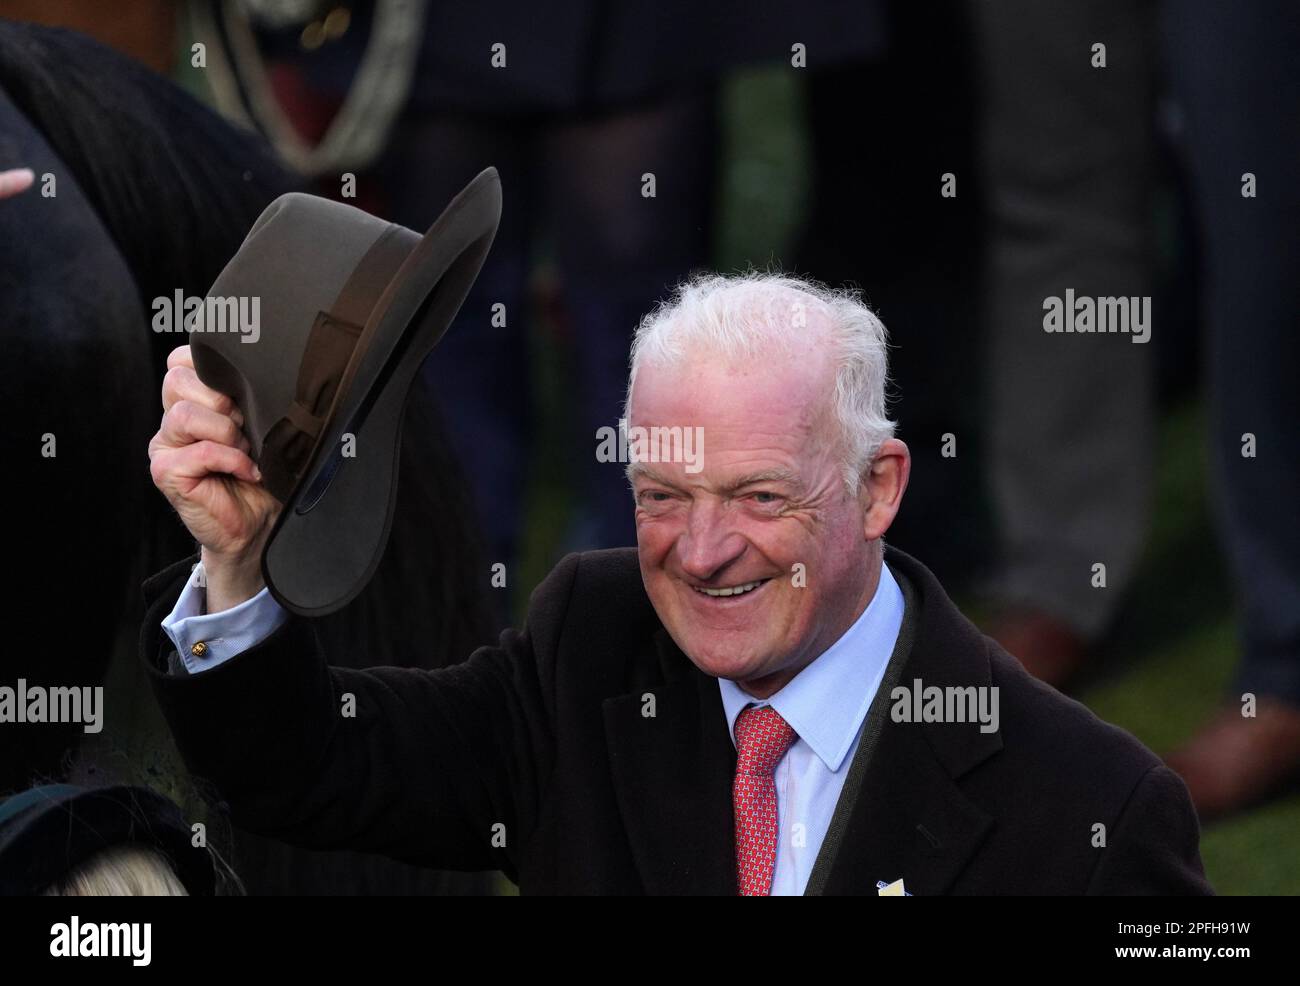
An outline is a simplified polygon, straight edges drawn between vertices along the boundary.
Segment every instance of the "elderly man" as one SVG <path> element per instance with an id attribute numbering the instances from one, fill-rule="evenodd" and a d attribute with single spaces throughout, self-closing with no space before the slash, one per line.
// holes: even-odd
<path id="1" fill-rule="evenodd" d="M 639 546 L 567 556 L 534 592 L 525 626 L 442 671 L 327 668 L 309 623 L 280 610 L 262 585 L 258 557 L 276 505 L 260 486 L 231 401 L 201 385 L 181 348 L 163 385 L 164 421 L 151 446 L 154 479 L 202 546 L 200 570 L 186 560 L 150 579 L 143 654 L 162 706 L 192 770 L 216 784 L 240 825 L 307 846 L 374 850 L 443 869 L 501 869 L 526 892 L 680 894 L 1209 893 L 1198 854 L 1198 824 L 1181 781 L 1135 739 L 1033 679 L 959 613 L 926 567 L 883 541 L 908 485 L 909 454 L 886 415 L 885 327 L 854 295 L 788 276 L 696 276 L 640 325 L 634 343 L 626 415 L 633 429 L 689 429 L 703 439 L 702 456 L 637 455 L 629 465 Z"/>

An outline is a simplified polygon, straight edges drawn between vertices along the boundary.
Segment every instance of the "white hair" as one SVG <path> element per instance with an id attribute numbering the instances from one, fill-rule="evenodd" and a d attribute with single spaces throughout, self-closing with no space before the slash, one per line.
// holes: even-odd
<path id="1" fill-rule="evenodd" d="M 854 288 L 833 289 L 814 280 L 792 275 L 751 270 L 733 276 L 698 272 L 676 286 L 671 296 L 641 320 L 632 345 L 624 417 L 630 421 L 632 389 L 642 366 L 672 367 L 701 352 L 737 362 L 777 352 L 792 359 L 809 350 L 810 321 L 815 317 L 824 328 L 812 345 L 830 344 L 836 364 L 832 412 L 838 428 L 844 485 L 850 496 L 856 496 L 861 479 L 883 442 L 894 435 L 895 423 L 887 417 L 887 335 L 885 327 Z"/>

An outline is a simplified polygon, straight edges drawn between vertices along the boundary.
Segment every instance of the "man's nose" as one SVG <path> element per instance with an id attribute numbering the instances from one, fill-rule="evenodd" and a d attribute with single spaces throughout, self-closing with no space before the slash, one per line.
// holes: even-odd
<path id="1" fill-rule="evenodd" d="M 725 566 L 739 557 L 745 549 L 745 540 L 735 528 L 719 502 L 698 501 L 691 506 L 685 530 L 678 539 L 676 548 L 682 570 L 693 579 L 705 582 Z"/>

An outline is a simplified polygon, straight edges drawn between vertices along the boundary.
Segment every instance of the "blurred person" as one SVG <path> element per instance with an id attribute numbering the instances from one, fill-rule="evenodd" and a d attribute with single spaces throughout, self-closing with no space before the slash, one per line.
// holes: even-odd
<path id="1" fill-rule="evenodd" d="M 1206 311 L 1210 417 L 1218 519 L 1241 604 L 1242 661 L 1229 698 L 1212 721 L 1167 759 L 1185 780 L 1202 818 L 1228 814 L 1282 789 L 1300 775 L 1300 524 L 1292 504 L 1300 483 L 1295 449 L 1300 448 L 1293 388 L 1295 285 L 1285 259 L 1294 255 L 1300 199 L 1293 187 L 1300 101 L 1291 53 L 1300 34 L 1293 8 L 1264 2 L 1228 14 L 1211 4 L 977 4 L 982 71 L 989 80 L 985 171 L 994 207 L 990 302 L 993 479 L 1006 545 L 998 592 L 1006 608 L 990 632 L 1036 676 L 1057 686 L 1068 683 L 1114 615 L 1132 576 L 1147 524 L 1153 380 L 1146 346 L 1132 346 L 1123 335 L 1066 337 L 1041 332 L 1044 299 L 1072 289 L 1079 295 L 1138 296 L 1150 294 L 1151 169 L 1157 143 L 1151 97 L 1163 62 L 1177 116 L 1195 226 L 1205 254 L 1197 299 Z M 1244 194 L 1247 174 L 1272 174 L 1267 205 Z M 1106 591 L 1093 589 L 1086 575 L 1095 560 L 1107 565 Z M 1082 54 L 1098 41 L 1107 44 L 1104 70 Z M 1269 454 L 1243 455 L 1248 434 Z"/>
<path id="2" fill-rule="evenodd" d="M 629 465 L 638 547 L 568 555 L 535 591 L 525 625 L 444 670 L 327 668 L 311 624 L 281 609 L 262 582 L 261 551 L 280 502 L 260 484 L 229 398 L 201 383 L 184 346 L 163 384 L 164 416 L 150 447 L 153 479 L 201 545 L 202 597 L 187 558 L 149 580 L 140 658 L 192 771 L 216 785 L 240 823 L 305 845 L 362 847 L 432 866 L 501 869 L 526 892 L 675 894 L 1209 893 L 1198 854 L 1198 825 L 1182 782 L 1135 739 L 1037 681 L 961 615 L 925 565 L 884 541 L 909 483 L 910 455 L 884 411 L 887 372 L 885 327 L 854 293 L 783 275 L 754 272 L 730 277 L 699 273 L 639 323 L 624 404 L 632 428 L 700 430 L 702 457 L 632 455 Z M 236 622 L 248 645 L 216 653 L 195 643 L 229 636 Z M 355 718 L 338 714 L 342 695 L 355 697 Z"/>
<path id="3" fill-rule="evenodd" d="M 1157 63 L 1154 2 L 1126 0 L 1003 0 L 970 4 L 983 106 L 980 130 L 981 181 L 985 184 L 990 218 L 985 300 L 988 476 L 998 533 L 991 590 L 997 609 L 989 632 L 1039 679 L 1063 687 L 1111 624 L 1132 582 L 1144 543 L 1150 506 L 1154 419 L 1152 348 L 1122 334 L 1067 335 L 1044 332 L 1044 303 L 1050 297 L 1149 297 L 1153 291 L 1154 98 Z M 1105 564 L 1105 590 L 1091 584 L 1095 563 Z M 1097 43 L 1105 44 L 1105 67 L 1097 66 Z"/>
<path id="4" fill-rule="evenodd" d="M 1300 352 L 1295 326 L 1300 294 L 1295 268 L 1300 252 L 1300 192 L 1295 181 L 1300 150 L 1300 10 L 1295 4 L 1266 0 L 1226 8 L 1205 0 L 1166 4 L 1162 23 L 1165 55 L 1182 122 L 1180 148 L 1185 156 L 1204 253 L 1201 301 L 1207 311 L 1212 464 L 1217 515 L 1237 594 L 1241 659 L 1218 714 L 1167 760 L 1186 780 L 1195 804 L 1205 818 L 1244 808 L 1300 778 L 1300 487 L 1300 398 L 1295 384 Z"/>

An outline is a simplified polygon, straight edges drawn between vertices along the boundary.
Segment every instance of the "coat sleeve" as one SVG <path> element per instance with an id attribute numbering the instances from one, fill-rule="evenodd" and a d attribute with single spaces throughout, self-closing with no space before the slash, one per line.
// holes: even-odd
<path id="1" fill-rule="evenodd" d="M 141 656 L 163 712 L 191 773 L 228 808 L 232 821 L 249 830 L 309 848 L 372 851 L 420 865 L 452 870 L 499 869 L 516 880 L 519 850 L 531 835 L 555 754 L 554 729 L 556 652 L 578 565 L 577 554 L 563 560 L 534 592 L 523 630 L 506 630 L 496 645 L 480 647 L 465 662 L 437 669 L 373 668 L 362 671 L 327 666 L 311 623 L 292 615 L 273 635 L 212 670 L 192 676 L 167 672 L 175 653 L 159 622 L 172 608 L 195 559 L 180 562 L 145 583 L 147 613 L 141 635 Z"/>
<path id="2" fill-rule="evenodd" d="M 1213 890 L 1206 879 L 1199 851 L 1199 823 L 1185 785 L 1179 776 L 1162 764 L 1155 764 L 1143 775 L 1115 823 L 1088 886 L 1089 895 L 1213 895 Z"/>

